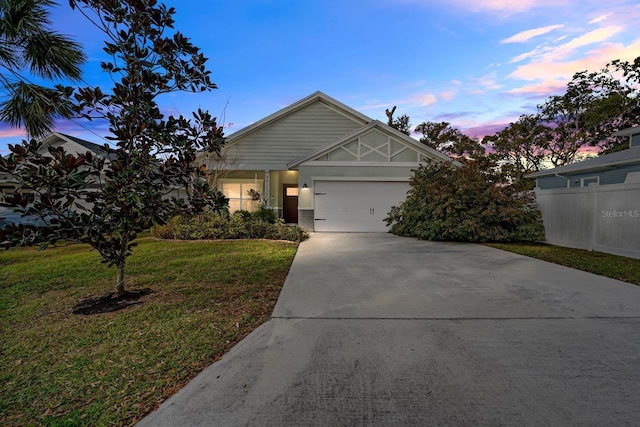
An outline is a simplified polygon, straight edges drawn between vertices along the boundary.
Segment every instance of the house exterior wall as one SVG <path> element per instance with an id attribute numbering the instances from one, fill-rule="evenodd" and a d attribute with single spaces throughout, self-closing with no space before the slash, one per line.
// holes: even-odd
<path id="1" fill-rule="evenodd" d="M 541 189 L 558 189 L 567 187 L 567 178 L 560 176 L 548 176 L 544 177 L 537 178 L 537 187 Z"/>
<path id="2" fill-rule="evenodd" d="M 287 170 L 286 164 L 293 159 L 300 157 L 325 144 L 359 128 L 363 125 L 338 113 L 321 102 L 316 102 L 266 127 L 244 137 L 240 137 L 237 142 L 232 139 L 231 143 L 225 150 L 226 155 L 230 162 L 239 169 L 243 169 L 245 164 L 257 169 L 261 165 L 268 169 L 274 169 Z"/>
<path id="3" fill-rule="evenodd" d="M 537 186 L 541 189 L 554 189 L 567 188 L 567 179 L 569 177 L 570 187 L 575 188 L 582 186 L 582 179 L 594 177 L 599 177 L 599 185 L 607 185 L 624 183 L 628 173 L 640 171 L 640 164 L 630 165 L 616 167 L 615 169 L 578 173 L 556 176 L 539 177 Z"/>
<path id="4" fill-rule="evenodd" d="M 557 245 L 604 252 L 636 258 L 640 258 L 640 184 L 613 184 L 565 189 L 536 189 L 537 201 L 543 215 L 547 243 Z"/>
<path id="5" fill-rule="evenodd" d="M 587 178 L 597 176 L 599 177 L 599 184 L 602 185 L 619 184 L 624 183 L 626 176 L 630 172 L 640 171 L 640 164 L 633 165 L 621 166 L 614 169 L 595 172 L 589 172 L 570 175 L 571 180 L 569 185 L 572 187 L 580 187 L 583 178 Z"/>

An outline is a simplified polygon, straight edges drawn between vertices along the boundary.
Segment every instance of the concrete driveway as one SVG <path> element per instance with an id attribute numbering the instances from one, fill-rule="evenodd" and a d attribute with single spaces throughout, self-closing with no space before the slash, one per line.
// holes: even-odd
<path id="1" fill-rule="evenodd" d="M 510 425 L 640 425 L 640 287 L 478 245 L 428 242 L 382 234 L 316 234 L 301 244 L 271 320 L 264 324 L 141 422 L 140 426 L 269 426 L 452 425 L 487 426 Z"/>

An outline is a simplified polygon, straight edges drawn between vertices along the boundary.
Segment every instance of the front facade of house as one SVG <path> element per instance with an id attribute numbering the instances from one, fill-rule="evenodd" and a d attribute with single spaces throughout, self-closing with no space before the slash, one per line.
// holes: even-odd
<path id="1" fill-rule="evenodd" d="M 296 223 L 310 231 L 386 231 L 385 218 L 393 205 L 397 205 L 405 199 L 412 173 L 420 164 L 430 160 L 451 161 L 448 157 L 422 144 L 381 122 L 373 120 L 319 91 L 229 136 L 223 152 L 223 162 L 200 158 L 213 175 L 218 175 L 217 186 L 230 200 L 230 210 L 255 210 L 259 204 L 263 204 L 289 223 Z"/>

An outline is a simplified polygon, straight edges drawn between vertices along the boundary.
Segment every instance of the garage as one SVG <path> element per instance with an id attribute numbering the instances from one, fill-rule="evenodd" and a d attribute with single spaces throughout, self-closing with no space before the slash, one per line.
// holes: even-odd
<path id="1" fill-rule="evenodd" d="M 314 231 L 319 232 L 387 232 L 388 228 L 384 221 L 392 206 L 397 205 L 405 200 L 408 191 L 410 187 L 408 181 L 315 181 L 314 198 Z"/>

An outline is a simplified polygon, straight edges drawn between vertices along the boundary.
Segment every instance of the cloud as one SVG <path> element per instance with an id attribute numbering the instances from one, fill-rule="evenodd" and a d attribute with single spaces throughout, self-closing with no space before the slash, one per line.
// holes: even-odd
<path id="1" fill-rule="evenodd" d="M 601 15 L 589 21 L 589 24 L 593 24 L 601 22 L 613 15 L 612 13 L 606 13 L 608 14 Z"/>
<path id="2" fill-rule="evenodd" d="M 640 38 L 626 46 L 621 43 L 609 43 L 603 44 L 587 52 L 580 59 L 568 60 L 569 54 L 561 55 L 557 51 L 552 54 L 542 56 L 531 62 L 517 67 L 512 73 L 507 76 L 509 78 L 530 81 L 546 81 L 564 79 L 570 79 L 575 72 L 586 70 L 597 70 L 601 68 L 613 59 L 632 60 L 640 55 Z"/>
<path id="3" fill-rule="evenodd" d="M 526 12 L 535 9 L 568 5 L 572 5 L 572 0 L 475 0 L 472 2 L 468 0 L 404 0 L 405 3 L 409 3 L 421 5 L 431 5 L 434 3 L 439 3 L 448 6 L 452 5 L 463 10 L 477 13 L 482 12 L 498 13 L 504 15 L 509 15 Z M 393 0 L 395 6 L 399 0 Z"/>
<path id="4" fill-rule="evenodd" d="M 507 127 L 510 123 L 489 123 L 480 125 L 469 127 L 462 129 L 463 133 L 470 137 L 475 138 L 481 139 L 485 137 L 485 136 L 494 135 Z"/>
<path id="5" fill-rule="evenodd" d="M 7 125 L 3 124 L 0 128 L 0 139 L 9 138 L 20 138 L 27 139 L 26 131 L 21 128 L 12 128 Z"/>
<path id="6" fill-rule="evenodd" d="M 474 12 L 498 12 L 510 14 L 526 12 L 535 8 L 550 7 L 556 7 L 563 4 L 567 4 L 569 0 L 449 0 L 454 4 L 467 10 L 470 10 Z"/>
<path id="7" fill-rule="evenodd" d="M 591 31 L 581 36 L 577 37 L 573 39 L 561 46 L 561 48 L 566 49 L 575 49 L 580 47 L 589 45 L 604 41 L 610 39 L 614 35 L 618 33 L 623 31 L 623 28 L 619 26 L 610 26 Z"/>
<path id="8" fill-rule="evenodd" d="M 552 31 L 563 27 L 563 25 L 551 25 L 549 26 L 541 27 L 520 32 L 508 38 L 501 41 L 500 44 L 515 43 L 523 43 L 535 37 L 546 34 Z"/>
<path id="9" fill-rule="evenodd" d="M 477 113 L 469 111 L 459 111 L 461 112 L 442 113 L 434 116 L 433 121 L 441 121 L 452 122 L 457 120 L 475 116 Z"/>
<path id="10" fill-rule="evenodd" d="M 494 72 L 492 72 L 478 78 L 469 78 L 469 92 L 473 94 L 482 94 L 489 90 L 501 89 L 504 86 L 497 82 L 497 74 Z"/>
<path id="11" fill-rule="evenodd" d="M 418 101 L 419 101 L 421 106 L 426 106 L 434 104 L 437 102 L 437 98 L 432 94 L 424 94 L 426 95 L 421 95 L 418 97 Z"/>
<path id="12" fill-rule="evenodd" d="M 517 63 L 531 58 L 535 61 L 540 62 L 550 62 L 556 60 L 562 60 L 567 58 L 574 53 L 577 49 L 590 45 L 604 42 L 623 30 L 623 28 L 618 26 L 610 26 L 600 29 L 594 30 L 572 39 L 566 43 L 555 46 L 551 46 L 547 44 L 540 45 L 528 52 L 523 53 L 511 59 L 509 63 Z M 557 41 L 564 39 L 560 38 Z"/>
<path id="13" fill-rule="evenodd" d="M 559 93 L 565 90 L 568 82 L 565 80 L 550 79 L 552 80 L 546 80 L 540 83 L 527 85 L 509 90 L 504 93 L 514 95 L 522 95 L 534 97 L 547 97 L 551 95 Z"/>
<path id="14" fill-rule="evenodd" d="M 454 99 L 456 96 L 458 94 L 454 91 L 444 91 L 440 93 L 440 97 L 445 101 L 450 101 Z"/>

